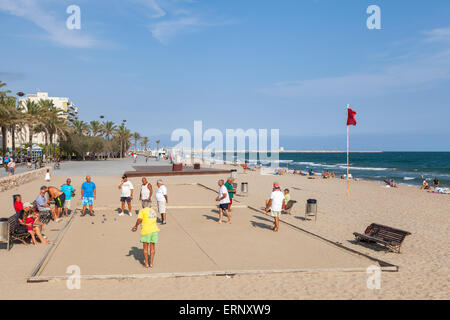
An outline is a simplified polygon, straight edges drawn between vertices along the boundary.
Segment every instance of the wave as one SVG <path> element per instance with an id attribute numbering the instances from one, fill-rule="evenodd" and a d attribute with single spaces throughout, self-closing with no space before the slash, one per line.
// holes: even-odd
<path id="1" fill-rule="evenodd" d="M 417 178 L 411 177 L 404 177 L 403 180 L 409 181 L 410 180 L 414 180 Z"/>

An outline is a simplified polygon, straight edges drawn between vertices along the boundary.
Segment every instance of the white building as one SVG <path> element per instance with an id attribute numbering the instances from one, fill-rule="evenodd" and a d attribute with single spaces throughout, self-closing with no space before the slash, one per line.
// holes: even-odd
<path id="1" fill-rule="evenodd" d="M 71 102 L 69 98 L 65 97 L 49 97 L 48 92 L 38 92 L 35 94 L 30 94 L 23 98 L 18 101 L 24 106 L 28 100 L 37 103 L 41 100 L 51 100 L 56 108 L 62 111 L 61 116 L 68 121 L 71 119 L 77 119 L 78 115 L 78 108 Z M 15 135 L 15 143 L 16 147 L 22 147 L 29 142 L 29 133 L 28 127 L 24 126 L 21 130 L 16 130 Z M 45 144 L 45 134 L 41 132 L 33 134 L 33 139 L 32 137 L 33 144 Z M 10 132 L 8 132 L 7 137 L 7 147 L 8 149 L 12 148 L 12 136 Z M 58 141 L 58 137 L 55 135 L 53 143 L 55 143 Z"/>

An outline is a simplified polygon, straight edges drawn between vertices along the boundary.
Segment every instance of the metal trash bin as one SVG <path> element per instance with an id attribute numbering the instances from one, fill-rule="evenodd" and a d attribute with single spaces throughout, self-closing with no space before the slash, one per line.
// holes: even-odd
<path id="1" fill-rule="evenodd" d="M 0 218 L 0 242 L 2 242 L 7 243 L 9 238 L 8 231 L 8 219 L 6 218 Z"/>
<path id="2" fill-rule="evenodd" d="M 309 216 L 314 216 L 316 221 L 317 219 L 317 200 L 315 199 L 308 199 L 306 203 L 305 216 L 306 219 Z"/>
<path id="3" fill-rule="evenodd" d="M 232 169 L 231 172 L 231 178 L 234 180 L 238 179 L 237 178 L 237 171 L 236 169 Z"/>
<path id="4" fill-rule="evenodd" d="M 248 193 L 248 183 L 246 182 L 242 182 L 241 185 L 241 193 L 245 195 L 249 194 Z"/>

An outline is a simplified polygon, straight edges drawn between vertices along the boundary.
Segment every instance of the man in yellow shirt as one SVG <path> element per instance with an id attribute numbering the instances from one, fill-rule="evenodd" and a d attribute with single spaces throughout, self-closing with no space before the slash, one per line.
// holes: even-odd
<path id="1" fill-rule="evenodd" d="M 155 210 L 147 206 L 139 211 L 138 219 L 135 225 L 132 229 L 132 232 L 136 232 L 139 225 L 141 224 L 141 238 L 140 240 L 143 245 L 145 265 L 146 268 L 153 267 L 154 258 L 155 252 L 155 245 L 158 241 L 158 232 L 160 231 L 156 224 L 157 216 Z M 149 263 L 149 249 L 150 247 L 150 266 Z"/>

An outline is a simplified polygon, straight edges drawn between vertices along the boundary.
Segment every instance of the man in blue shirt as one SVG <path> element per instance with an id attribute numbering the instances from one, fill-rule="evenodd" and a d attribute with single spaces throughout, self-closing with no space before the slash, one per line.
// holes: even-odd
<path id="1" fill-rule="evenodd" d="M 91 217 L 92 216 L 94 216 L 93 209 L 93 203 L 96 198 L 96 187 L 95 183 L 91 181 L 91 177 L 87 175 L 86 180 L 87 181 L 83 183 L 81 189 L 82 205 L 83 205 L 81 217 L 85 216 L 86 212 L 86 206 L 89 205 L 89 209 Z"/>
<path id="2" fill-rule="evenodd" d="M 62 185 L 60 189 L 65 195 L 64 210 L 64 216 L 66 216 L 67 218 L 70 208 L 72 192 L 75 190 L 71 184 L 71 180 L 69 177 L 66 181 L 66 184 Z"/>

